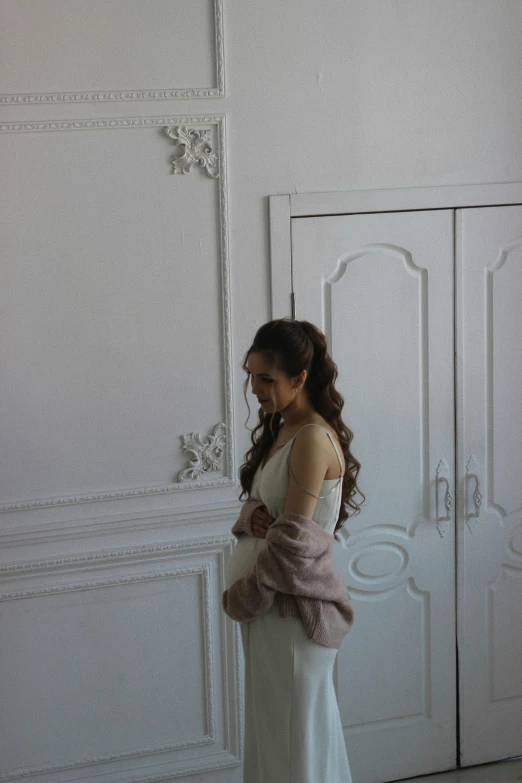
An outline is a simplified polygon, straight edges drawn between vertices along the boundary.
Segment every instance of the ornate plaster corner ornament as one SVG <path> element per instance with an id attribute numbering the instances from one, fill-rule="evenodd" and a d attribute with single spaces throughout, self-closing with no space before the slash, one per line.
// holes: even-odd
<path id="1" fill-rule="evenodd" d="M 175 153 L 171 159 L 174 174 L 185 174 L 190 173 L 192 167 L 195 163 L 200 167 L 205 169 L 209 177 L 216 179 L 219 177 L 217 156 L 212 150 L 212 142 L 211 131 L 207 129 L 198 130 L 184 126 L 172 126 L 164 128 L 166 135 L 175 141 L 177 146 L 181 149 L 181 154 Z"/>
<path id="2" fill-rule="evenodd" d="M 204 472 L 219 470 L 223 470 L 223 459 L 225 447 L 225 438 L 226 424 L 221 422 L 215 426 L 212 434 L 206 436 L 201 433 L 190 433 L 187 435 L 180 436 L 183 442 L 183 450 L 194 453 L 194 457 L 190 462 L 188 467 L 179 472 L 177 480 L 181 481 L 195 479 L 199 478 Z"/>

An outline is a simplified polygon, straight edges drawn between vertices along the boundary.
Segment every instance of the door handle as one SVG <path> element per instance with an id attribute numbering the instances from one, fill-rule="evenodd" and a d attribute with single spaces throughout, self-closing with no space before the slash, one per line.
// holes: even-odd
<path id="1" fill-rule="evenodd" d="M 480 485 L 478 473 L 478 467 L 475 459 L 472 454 L 467 462 L 466 469 L 465 489 L 466 497 L 465 501 L 466 515 L 466 522 L 470 531 L 473 532 L 476 522 L 480 516 L 480 511 L 482 500 L 482 495 L 480 491 Z M 475 480 L 475 485 L 472 496 L 474 507 L 474 512 L 469 512 L 470 504 L 469 500 L 470 496 L 470 481 Z"/>
<path id="2" fill-rule="evenodd" d="M 449 479 L 449 468 L 444 458 L 441 458 L 437 467 L 436 474 L 435 488 L 436 504 L 436 525 L 440 536 L 443 537 L 447 531 L 452 518 L 453 500 L 454 500 Z M 439 485 L 442 484 L 445 488 L 443 499 L 443 504 L 445 512 L 444 516 L 441 515 L 439 508 L 440 505 L 439 500 Z"/>

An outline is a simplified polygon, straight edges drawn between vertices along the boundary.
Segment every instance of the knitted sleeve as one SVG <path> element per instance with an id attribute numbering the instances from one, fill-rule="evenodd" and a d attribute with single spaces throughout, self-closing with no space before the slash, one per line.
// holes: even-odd
<path id="1" fill-rule="evenodd" d="M 255 509 L 264 505 L 263 501 L 251 498 L 243 503 L 239 516 L 230 531 L 239 539 L 243 534 L 252 535 L 251 520 L 252 513 Z"/>

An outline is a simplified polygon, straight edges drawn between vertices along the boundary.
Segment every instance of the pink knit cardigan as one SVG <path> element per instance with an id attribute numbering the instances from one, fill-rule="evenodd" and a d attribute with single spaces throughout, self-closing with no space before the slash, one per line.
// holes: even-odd
<path id="1" fill-rule="evenodd" d="M 339 648 L 353 621 L 353 612 L 345 584 L 335 569 L 332 548 L 334 537 L 310 518 L 298 514 L 289 513 L 278 516 L 268 529 L 266 536 L 267 547 L 259 553 L 254 565 L 247 574 L 236 581 L 222 594 L 222 606 L 227 615 L 239 622 L 250 621 L 256 616 L 265 614 L 276 600 L 281 618 L 300 618 L 308 636 L 316 642 L 327 647 Z M 262 501 L 251 499 L 244 503 L 238 519 L 231 530 L 238 537 L 245 534 L 252 535 L 250 521 L 253 510 L 263 505 Z"/>

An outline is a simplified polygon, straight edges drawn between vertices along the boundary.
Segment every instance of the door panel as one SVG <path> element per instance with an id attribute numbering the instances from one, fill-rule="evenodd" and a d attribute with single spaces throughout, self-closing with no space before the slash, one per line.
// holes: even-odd
<path id="1" fill-rule="evenodd" d="M 522 463 L 522 425 L 521 402 L 522 378 L 522 205 L 456 210 L 457 280 L 457 382 L 459 503 L 458 512 L 458 631 L 461 738 L 461 764 L 470 765 L 522 754 L 522 484 L 520 467 Z"/>
<path id="2" fill-rule="evenodd" d="M 343 419 L 355 435 L 350 448 L 362 465 L 358 485 L 367 497 L 360 514 L 349 518 L 341 532 L 342 544 L 336 548 L 336 563 L 348 586 L 355 607 L 355 625 L 339 652 L 336 683 L 340 710 L 354 779 L 361 783 L 377 783 L 454 767 L 456 750 L 456 721 L 454 531 L 452 501 L 454 493 L 453 260 L 453 210 L 368 214 L 292 219 L 293 288 L 296 298 L 296 317 L 314 322 L 325 332 L 331 353 L 339 368 L 338 387 L 345 400 Z"/>

